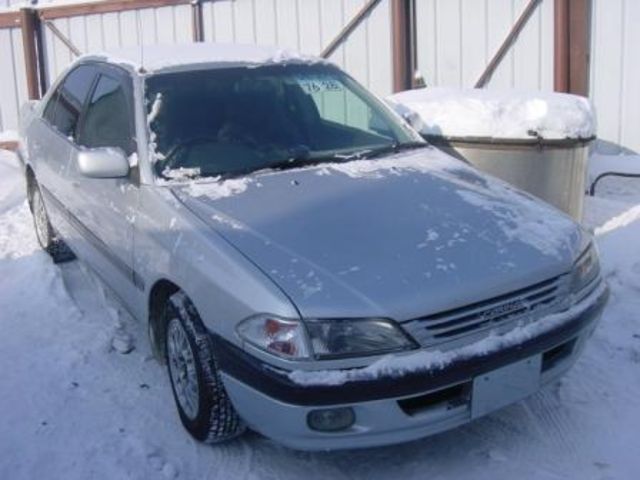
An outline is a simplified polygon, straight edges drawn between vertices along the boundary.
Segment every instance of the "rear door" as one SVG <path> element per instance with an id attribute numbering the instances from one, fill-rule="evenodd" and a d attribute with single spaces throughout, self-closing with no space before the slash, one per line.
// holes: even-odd
<path id="1" fill-rule="evenodd" d="M 42 116 L 34 119 L 28 127 L 26 133 L 28 153 L 35 169 L 36 176 L 44 196 L 46 206 L 53 225 L 65 239 L 74 234 L 68 228 L 66 215 L 64 213 L 70 199 L 66 196 L 69 171 L 69 164 L 77 137 L 78 122 L 84 105 L 95 80 L 97 71 L 94 66 L 88 64 L 79 66 L 70 71 L 57 87 L 46 103 Z"/>
<path id="2" fill-rule="evenodd" d="M 102 147 L 118 148 L 131 159 L 136 150 L 135 138 L 132 78 L 126 71 L 114 66 L 101 64 L 95 81 L 78 126 L 78 146 L 73 150 L 69 170 L 72 188 L 71 213 L 77 228 L 82 232 L 86 254 L 97 271 L 126 303 L 134 304 L 142 287 L 133 270 L 133 232 L 136 216 L 139 189 L 137 167 L 132 168 L 128 178 L 106 179 L 85 177 L 78 170 L 77 155 L 80 150 Z"/>

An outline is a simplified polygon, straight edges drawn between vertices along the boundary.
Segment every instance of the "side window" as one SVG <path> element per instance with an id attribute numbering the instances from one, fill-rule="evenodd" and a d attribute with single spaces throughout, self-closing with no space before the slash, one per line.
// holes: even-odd
<path id="1" fill-rule="evenodd" d="M 44 118 L 55 128 L 64 135 L 74 140 L 76 139 L 77 127 L 78 119 L 94 79 L 95 75 L 95 68 L 88 65 L 82 65 L 70 72 L 63 82 L 59 87 L 47 105 L 44 112 Z"/>
<path id="2" fill-rule="evenodd" d="M 133 147 L 132 113 L 128 101 L 124 82 L 106 75 L 101 75 L 92 94 L 83 119 L 79 139 L 81 145 L 92 148 L 101 147 L 119 147 L 128 155 L 132 153 Z"/>

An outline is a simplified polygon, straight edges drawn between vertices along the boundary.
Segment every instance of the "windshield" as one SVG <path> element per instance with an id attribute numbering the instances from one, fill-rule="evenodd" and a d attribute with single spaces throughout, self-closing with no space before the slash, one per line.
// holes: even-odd
<path id="1" fill-rule="evenodd" d="M 367 152 L 416 142 L 421 139 L 411 129 L 393 117 L 379 101 L 347 75 L 331 65 L 279 65 L 201 70 L 153 75 L 146 80 L 146 102 L 149 122 L 156 154 L 154 167 L 156 175 L 166 178 L 212 176 L 236 176 L 267 168 L 285 168 L 303 164 L 359 158 Z"/>

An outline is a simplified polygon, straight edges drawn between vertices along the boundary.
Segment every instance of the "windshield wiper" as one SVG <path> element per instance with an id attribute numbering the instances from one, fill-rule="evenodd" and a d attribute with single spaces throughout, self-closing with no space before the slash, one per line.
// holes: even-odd
<path id="1" fill-rule="evenodd" d="M 358 154 L 356 158 L 365 159 L 375 158 L 382 155 L 398 153 L 405 151 L 423 148 L 425 148 L 429 146 L 428 142 L 412 141 L 410 142 L 398 143 L 398 142 L 364 151 Z"/>
<path id="2" fill-rule="evenodd" d="M 264 170 L 286 170 L 311 166 L 326 163 L 336 162 L 343 163 L 354 160 L 374 158 L 381 155 L 415 149 L 429 147 L 428 142 L 415 142 L 395 143 L 379 147 L 346 154 L 342 153 L 336 153 L 325 155 L 312 155 L 307 147 L 297 148 L 290 149 L 290 154 L 287 158 L 267 164 L 258 168 L 254 168 L 238 170 L 220 175 L 222 179 L 234 178 Z"/>
<path id="3" fill-rule="evenodd" d="M 264 168 L 278 170 L 284 170 L 298 168 L 306 166 L 316 165 L 316 164 L 341 160 L 341 158 L 333 155 L 328 156 L 320 156 L 316 157 L 302 156 L 292 157 L 266 165 Z"/>
<path id="4" fill-rule="evenodd" d="M 321 163 L 346 161 L 351 158 L 337 153 L 325 155 L 312 155 L 308 147 L 302 145 L 290 149 L 288 158 L 271 163 L 266 166 L 268 169 L 283 170 L 291 169 L 320 164 Z"/>
<path id="5" fill-rule="evenodd" d="M 263 165 L 257 168 L 254 167 L 245 169 L 237 170 L 220 175 L 221 179 L 237 178 L 238 177 L 251 174 L 262 171 L 271 170 L 286 170 L 311 166 L 323 163 L 340 162 L 347 160 L 344 156 L 338 154 L 322 155 L 310 155 L 309 151 L 306 147 L 305 149 L 292 149 L 289 156 L 287 158 Z"/>

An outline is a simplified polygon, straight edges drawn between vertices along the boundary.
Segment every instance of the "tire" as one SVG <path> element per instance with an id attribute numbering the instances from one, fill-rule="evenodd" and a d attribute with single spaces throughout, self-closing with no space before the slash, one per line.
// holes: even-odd
<path id="1" fill-rule="evenodd" d="M 34 183 L 29 196 L 29 202 L 34 222 L 34 226 L 38 242 L 42 249 L 46 251 L 51 257 L 54 263 L 60 263 L 73 260 L 76 257 L 66 244 L 58 237 L 53 228 L 48 216 L 41 192 L 38 186 Z"/>
<path id="2" fill-rule="evenodd" d="M 193 305 L 181 291 L 170 297 L 165 308 L 165 348 L 168 372 L 175 402 L 182 423 L 188 432 L 197 440 L 205 443 L 214 444 L 229 440 L 243 433 L 246 428 L 230 401 L 222 382 L 213 352 L 211 336 L 202 323 Z"/>

